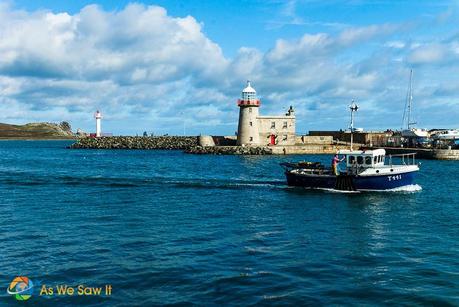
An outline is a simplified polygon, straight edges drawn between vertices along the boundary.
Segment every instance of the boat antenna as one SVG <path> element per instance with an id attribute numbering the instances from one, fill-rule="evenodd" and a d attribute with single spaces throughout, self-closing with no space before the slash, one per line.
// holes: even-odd
<path id="1" fill-rule="evenodd" d="M 358 108 L 359 108 L 357 104 L 356 104 L 354 100 L 352 100 L 352 102 L 350 106 L 349 107 L 351 111 L 351 119 L 350 126 L 351 140 L 350 149 L 352 152 L 353 148 L 353 133 L 355 129 L 354 128 L 354 113 L 357 112 Z"/>

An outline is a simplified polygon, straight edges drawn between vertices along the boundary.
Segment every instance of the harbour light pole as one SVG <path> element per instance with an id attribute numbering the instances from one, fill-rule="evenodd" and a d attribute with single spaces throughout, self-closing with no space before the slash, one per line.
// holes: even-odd
<path id="1" fill-rule="evenodd" d="M 354 113 L 357 112 L 358 108 L 359 108 L 357 104 L 356 104 L 353 99 L 352 102 L 350 106 L 349 107 L 351 111 L 350 131 L 351 135 L 351 140 L 350 149 L 352 152 L 353 148 L 353 141 L 354 123 Z"/>

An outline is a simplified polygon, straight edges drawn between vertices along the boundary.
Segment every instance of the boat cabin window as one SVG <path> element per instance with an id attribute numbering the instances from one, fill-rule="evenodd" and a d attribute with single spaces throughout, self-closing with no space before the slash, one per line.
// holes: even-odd
<path id="1" fill-rule="evenodd" d="M 349 156 L 349 162 L 348 162 L 351 166 L 353 164 L 355 160 L 355 156 Z"/>
<path id="2" fill-rule="evenodd" d="M 366 156 L 365 159 L 365 164 L 367 165 L 371 165 L 372 164 L 372 160 L 371 156 Z"/>
<path id="3" fill-rule="evenodd" d="M 375 156 L 374 159 L 374 164 L 378 163 L 379 161 L 379 156 Z"/>
<path id="4" fill-rule="evenodd" d="M 357 164 L 363 164 L 363 157 L 361 156 L 357 156 Z"/>

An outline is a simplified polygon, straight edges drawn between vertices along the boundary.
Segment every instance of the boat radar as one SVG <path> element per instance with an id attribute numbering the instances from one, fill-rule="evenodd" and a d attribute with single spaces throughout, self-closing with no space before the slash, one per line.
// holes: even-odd
<path id="1" fill-rule="evenodd" d="M 353 148 L 353 134 L 355 130 L 354 125 L 354 114 L 359 108 L 357 104 L 356 104 L 353 99 L 352 102 L 350 106 L 349 106 L 351 113 L 350 129 L 351 135 L 351 140 L 350 149 L 352 152 Z"/>
<path id="2" fill-rule="evenodd" d="M 100 137 L 101 135 L 101 123 L 102 115 L 99 110 L 97 110 L 94 116 L 96 120 L 96 137 Z"/>

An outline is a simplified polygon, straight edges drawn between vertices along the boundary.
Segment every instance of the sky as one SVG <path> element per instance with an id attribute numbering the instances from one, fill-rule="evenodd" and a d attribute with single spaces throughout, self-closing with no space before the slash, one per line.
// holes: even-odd
<path id="1" fill-rule="evenodd" d="M 349 124 L 349 105 L 354 99 L 360 107 L 356 119 L 356 126 L 367 130 L 400 129 L 411 69 L 413 73 L 413 116 L 419 128 L 459 128 L 459 0 L 415 1 L 394 0 L 344 1 L 296 0 L 146 1 L 142 2 L 114 1 L 0 0 L 0 122 L 16 124 L 69 121 L 73 128 L 91 132 L 95 130 L 94 112 L 99 109 L 103 114 L 102 130 L 106 133 L 133 135 L 143 133 L 187 135 L 209 134 L 216 135 L 233 135 L 237 129 L 238 109 L 236 103 L 247 80 L 251 80 L 261 101 L 260 115 L 280 115 L 293 105 L 297 115 L 297 133 L 306 133 L 311 130 L 346 129 Z"/>

